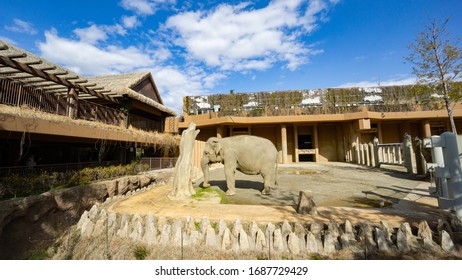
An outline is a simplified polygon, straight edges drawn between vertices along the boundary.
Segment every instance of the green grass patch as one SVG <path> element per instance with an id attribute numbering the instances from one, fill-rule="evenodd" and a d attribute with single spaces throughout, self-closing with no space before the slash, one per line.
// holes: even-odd
<path id="1" fill-rule="evenodd" d="M 190 197 L 200 200 L 202 199 L 206 199 L 213 196 L 221 198 L 220 199 L 220 204 L 226 204 L 227 197 L 225 193 L 220 189 L 215 187 L 212 187 L 208 188 L 202 188 L 196 189 L 196 193 Z"/>

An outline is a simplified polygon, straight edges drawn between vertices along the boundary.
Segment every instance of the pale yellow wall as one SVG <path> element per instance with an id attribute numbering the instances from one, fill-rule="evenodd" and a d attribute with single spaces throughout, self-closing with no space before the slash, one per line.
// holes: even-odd
<path id="1" fill-rule="evenodd" d="M 198 140 L 202 141 L 206 141 L 211 137 L 216 137 L 217 135 L 215 126 L 211 128 L 199 128 L 200 130 L 200 132 L 196 138 Z"/>
<path id="2" fill-rule="evenodd" d="M 253 126 L 251 130 L 252 134 L 253 135 L 265 138 L 271 141 L 276 145 L 276 127 L 274 126 Z"/>
<path id="3" fill-rule="evenodd" d="M 317 162 L 337 161 L 337 130 L 336 125 L 318 125 L 318 136 L 319 154 L 317 158 Z"/>
<path id="4" fill-rule="evenodd" d="M 400 136 L 400 124 L 398 123 L 383 123 L 381 124 L 382 134 L 382 143 L 397 143 L 402 142 L 402 140 Z"/>

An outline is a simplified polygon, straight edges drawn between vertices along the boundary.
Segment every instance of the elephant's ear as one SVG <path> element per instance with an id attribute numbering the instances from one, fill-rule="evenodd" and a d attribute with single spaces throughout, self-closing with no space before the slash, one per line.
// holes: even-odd
<path id="1" fill-rule="evenodd" d="M 217 139 L 212 139 L 211 141 L 211 145 L 214 151 L 215 155 L 220 155 L 222 151 L 222 147 L 219 140 L 218 141 L 218 137 Z"/>

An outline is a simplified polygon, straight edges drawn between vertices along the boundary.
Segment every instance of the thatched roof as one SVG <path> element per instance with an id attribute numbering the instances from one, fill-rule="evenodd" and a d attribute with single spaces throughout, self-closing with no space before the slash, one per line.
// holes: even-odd
<path id="1" fill-rule="evenodd" d="M 177 114 L 175 111 L 164 106 L 161 98 L 150 72 L 143 72 L 113 75 L 89 77 L 84 77 L 66 68 L 48 61 L 43 58 L 28 52 L 4 41 L 0 41 L 0 79 L 11 79 L 24 85 L 38 89 L 57 95 L 63 95 L 67 94 L 70 88 L 74 88 L 80 93 L 78 98 L 87 99 L 101 98 L 113 102 L 118 103 L 117 98 L 126 95 L 168 114 L 173 116 Z M 156 101 L 133 90 L 135 86 L 148 78 L 154 89 Z"/>
<path id="2" fill-rule="evenodd" d="M 175 111 L 163 105 L 161 97 L 158 91 L 150 72 L 137 72 L 133 73 L 99 76 L 85 77 L 90 81 L 102 86 L 116 94 L 115 97 L 121 97 L 124 95 L 128 95 L 129 97 L 139 101 L 156 108 L 161 111 L 173 116 L 177 114 Z M 154 89 L 156 97 L 160 102 L 158 102 L 148 97 L 133 90 L 134 87 L 146 79 L 149 79 Z"/>

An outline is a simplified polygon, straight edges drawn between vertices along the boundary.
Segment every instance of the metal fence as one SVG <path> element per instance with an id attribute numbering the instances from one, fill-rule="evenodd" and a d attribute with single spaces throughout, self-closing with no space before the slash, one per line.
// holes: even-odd
<path id="1" fill-rule="evenodd" d="M 76 170 L 80 170 L 88 167 L 109 166 L 113 165 L 117 165 L 120 163 L 116 161 L 105 161 L 101 162 L 85 162 L 77 163 L 55 164 L 28 166 L 1 167 L 0 168 L 0 178 L 5 177 L 11 174 L 28 175 L 35 174 L 39 174 L 43 172 L 50 172 L 48 173 L 57 172 L 66 172 Z"/>
<path id="2" fill-rule="evenodd" d="M 174 168 L 178 158 L 174 157 L 144 157 L 140 159 L 140 164 L 145 165 L 149 165 L 149 170 L 154 170 L 168 168 Z"/>

